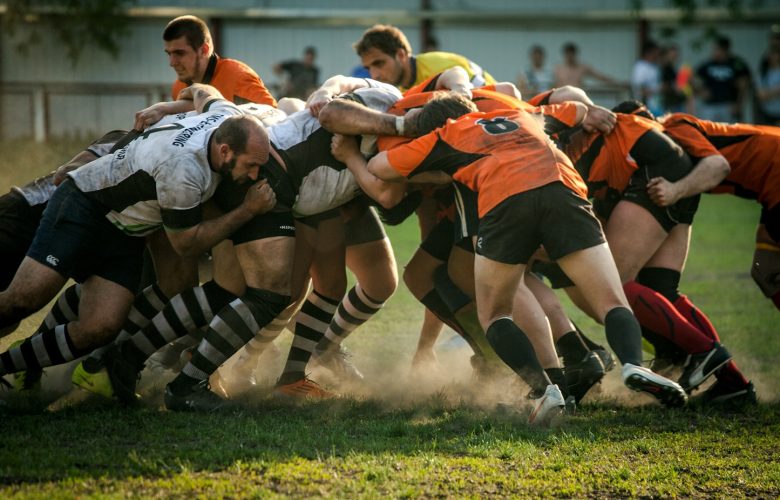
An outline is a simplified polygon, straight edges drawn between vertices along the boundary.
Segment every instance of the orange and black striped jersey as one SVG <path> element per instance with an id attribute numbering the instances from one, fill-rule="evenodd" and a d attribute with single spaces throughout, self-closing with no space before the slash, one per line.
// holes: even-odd
<path id="1" fill-rule="evenodd" d="M 390 150 L 387 154 L 388 161 L 393 168 L 405 177 L 411 178 L 418 174 L 431 171 L 443 171 L 478 194 L 478 216 L 483 216 L 502 201 L 510 196 L 558 181 L 562 182 L 580 196 L 585 197 L 587 193 L 586 186 L 566 156 L 556 147 L 545 133 L 538 118 L 522 110 L 501 110 L 488 113 L 478 112 L 467 114 L 424 136 Z"/>
<path id="2" fill-rule="evenodd" d="M 727 193 L 750 199 L 755 199 L 771 208 L 780 202 L 780 128 L 768 126 L 757 126 L 746 124 L 729 124 L 701 120 L 688 114 L 676 113 L 667 118 L 664 122 L 666 133 L 682 146 L 689 155 L 695 158 L 702 158 L 713 155 L 723 155 L 729 163 L 731 171 L 724 181 L 710 192 Z"/>
<path id="3" fill-rule="evenodd" d="M 558 134 L 558 144 L 571 160 L 577 171 L 587 183 L 590 196 L 600 197 L 606 187 L 621 192 L 627 187 L 630 178 L 639 167 L 630 154 L 631 150 L 641 136 L 651 130 L 663 130 L 662 126 L 656 122 L 634 115 L 618 113 L 616 124 L 612 132 L 607 135 L 586 132 L 580 126 Z"/>
<path id="4" fill-rule="evenodd" d="M 236 104 L 252 103 L 269 105 L 277 108 L 277 103 L 265 86 L 261 78 L 247 65 L 237 60 L 222 58 L 213 53 L 209 61 L 202 83 L 215 87 L 228 100 Z M 188 86 L 184 82 L 177 80 L 172 87 L 172 98 L 176 99 L 180 91 Z"/>

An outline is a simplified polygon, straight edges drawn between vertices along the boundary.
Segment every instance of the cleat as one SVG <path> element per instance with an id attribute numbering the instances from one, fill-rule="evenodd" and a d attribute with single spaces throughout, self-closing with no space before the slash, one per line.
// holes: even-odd
<path id="1" fill-rule="evenodd" d="M 664 405 L 670 407 L 680 407 L 685 405 L 687 401 L 687 395 L 680 385 L 673 381 L 659 375 L 643 367 L 627 363 L 623 365 L 622 374 L 623 382 L 629 389 L 640 392 L 646 392 L 653 396 Z"/>
<path id="2" fill-rule="evenodd" d="M 540 427 L 548 427 L 557 418 L 566 413 L 566 403 L 560 390 L 557 385 L 552 384 L 548 385 L 543 395 L 537 399 L 533 410 L 529 416 L 528 421 L 529 425 Z"/>
<path id="3" fill-rule="evenodd" d="M 722 366 L 732 359 L 732 356 L 726 348 L 719 343 L 715 343 L 715 347 L 711 350 L 703 353 L 689 355 L 686 361 L 683 373 L 678 381 L 681 386 L 689 393 L 690 393 L 716 372 Z"/>
<path id="4" fill-rule="evenodd" d="M 94 394 L 96 394 L 109 399 L 114 397 L 114 392 L 107 372 L 105 368 L 101 368 L 97 373 L 90 373 L 84 367 L 81 361 L 75 368 L 71 377 L 71 380 L 74 385 Z"/>
<path id="5" fill-rule="evenodd" d="M 216 412 L 231 409 L 234 407 L 228 400 L 224 399 L 211 391 L 207 380 L 203 380 L 190 387 L 186 393 L 177 395 L 171 390 L 171 384 L 167 384 L 164 394 L 164 402 L 167 409 L 172 411 L 193 412 Z"/>
<path id="6" fill-rule="evenodd" d="M 312 361 L 324 368 L 328 370 L 342 382 L 355 383 L 359 383 L 364 380 L 364 376 L 355 365 L 351 361 L 351 355 L 340 343 L 338 346 L 322 351 L 315 349 L 312 356 Z"/>
<path id="7" fill-rule="evenodd" d="M 602 348 L 603 349 L 594 349 L 592 352 L 596 354 L 599 358 L 602 364 L 604 371 L 607 372 L 611 371 L 615 366 L 615 362 L 613 357 L 611 353 L 607 350 Z"/>
<path id="8" fill-rule="evenodd" d="M 574 364 L 568 366 L 564 365 L 564 372 L 569 394 L 573 396 L 578 404 L 589 390 L 605 376 L 605 369 L 601 359 L 594 350 L 586 355 L 584 359 L 578 363 Z"/>
<path id="9" fill-rule="evenodd" d="M 750 406 L 756 406 L 758 403 L 756 392 L 752 381 L 740 388 L 736 388 L 720 381 L 717 381 L 696 399 L 696 402 L 703 405 L 718 405 L 739 408 Z"/>
<path id="10" fill-rule="evenodd" d="M 336 397 L 336 394 L 323 388 L 318 384 L 307 377 L 288 384 L 278 385 L 274 390 L 274 395 L 282 397 L 294 398 L 330 399 Z"/>

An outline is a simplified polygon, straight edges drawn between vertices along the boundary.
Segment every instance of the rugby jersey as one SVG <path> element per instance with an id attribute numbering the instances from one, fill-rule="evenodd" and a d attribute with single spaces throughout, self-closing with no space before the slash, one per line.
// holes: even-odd
<path id="1" fill-rule="evenodd" d="M 687 153 L 696 159 L 718 154 L 725 157 L 731 168 L 729 175 L 710 192 L 717 193 L 730 193 L 744 198 L 755 199 L 770 208 L 780 203 L 780 128 L 768 126 L 757 126 L 739 123 L 735 124 L 718 123 L 699 119 L 693 116 L 681 113 L 675 113 L 664 120 L 663 124 L 667 134 L 680 144 Z"/>
<path id="2" fill-rule="evenodd" d="M 241 115 L 242 111 L 235 105 L 225 100 L 216 100 L 207 104 L 207 112 L 168 124 L 150 127 L 123 148 L 100 158 L 68 174 L 80 190 L 107 208 L 106 217 L 118 228 L 129 235 L 144 236 L 163 226 L 170 230 L 185 230 L 202 222 L 202 203 L 213 195 L 221 176 L 212 170 L 208 157 L 209 141 L 214 130 L 228 117 Z"/>
<path id="3" fill-rule="evenodd" d="M 291 115 L 285 120 L 268 129 L 270 140 L 286 165 L 287 173 L 297 194 L 292 213 L 297 217 L 318 214 L 339 206 L 351 200 L 360 193 L 360 189 L 354 177 L 345 165 L 334 158 L 330 149 L 332 134 L 321 127 L 318 119 L 310 114 L 310 110 L 303 110 Z M 369 108 L 384 112 L 400 98 L 401 94 L 395 87 L 372 80 L 368 80 L 370 87 L 356 90 L 341 97 L 357 101 Z"/>

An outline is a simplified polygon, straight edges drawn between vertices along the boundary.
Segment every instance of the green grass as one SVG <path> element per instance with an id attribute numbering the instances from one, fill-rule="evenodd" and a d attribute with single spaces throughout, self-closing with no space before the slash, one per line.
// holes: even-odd
<path id="1" fill-rule="evenodd" d="M 347 341 L 369 383 L 369 392 L 332 401 L 293 405 L 263 397 L 280 366 L 280 359 L 266 358 L 261 370 L 266 390 L 248 395 L 244 410 L 226 415 L 185 415 L 161 410 L 159 382 L 145 386 L 146 404 L 129 409 L 71 394 L 69 402 L 47 409 L 17 406 L 0 417 L 0 497 L 157 497 L 332 496 L 336 497 L 565 496 L 743 496 L 776 497 L 780 494 L 780 406 L 777 401 L 780 351 L 777 322 L 780 315 L 760 293 L 749 276 L 758 205 L 726 196 L 705 196 L 698 217 L 682 289 L 710 316 L 740 366 L 756 384 L 762 404 L 754 410 L 733 413 L 697 408 L 667 411 L 621 387 L 615 370 L 609 374 L 600 392 L 589 397 L 578 413 L 554 430 L 531 429 L 524 423 L 527 406 L 511 412 L 496 401 L 522 401 L 523 388 L 508 385 L 474 389 L 464 351 L 438 351 L 447 376 L 406 378 L 423 311 L 403 287 L 379 315 Z M 78 146 L 36 147 L 20 142 L 1 144 L 0 182 L 21 182 L 55 167 L 78 150 Z M 389 230 L 401 267 L 415 248 L 417 230 L 412 222 Z M 600 327 L 569 306 L 572 315 L 594 339 L 604 340 Z M 41 315 L 24 322 L 15 334 L 0 340 L 0 348 L 33 331 Z M 279 342 L 282 354 L 287 353 L 288 333 Z M 54 387 L 60 369 L 44 380 Z"/>

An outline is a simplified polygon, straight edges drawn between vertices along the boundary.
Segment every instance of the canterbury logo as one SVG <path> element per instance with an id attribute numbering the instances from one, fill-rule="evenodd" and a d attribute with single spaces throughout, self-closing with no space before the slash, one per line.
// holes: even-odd
<path id="1" fill-rule="evenodd" d="M 46 258 L 46 262 L 55 267 L 58 266 L 59 260 L 59 259 L 52 255 L 48 255 Z"/>
<path id="2" fill-rule="evenodd" d="M 479 237 L 477 241 L 477 247 L 481 249 L 482 249 L 483 245 L 483 238 L 481 237 Z"/>

